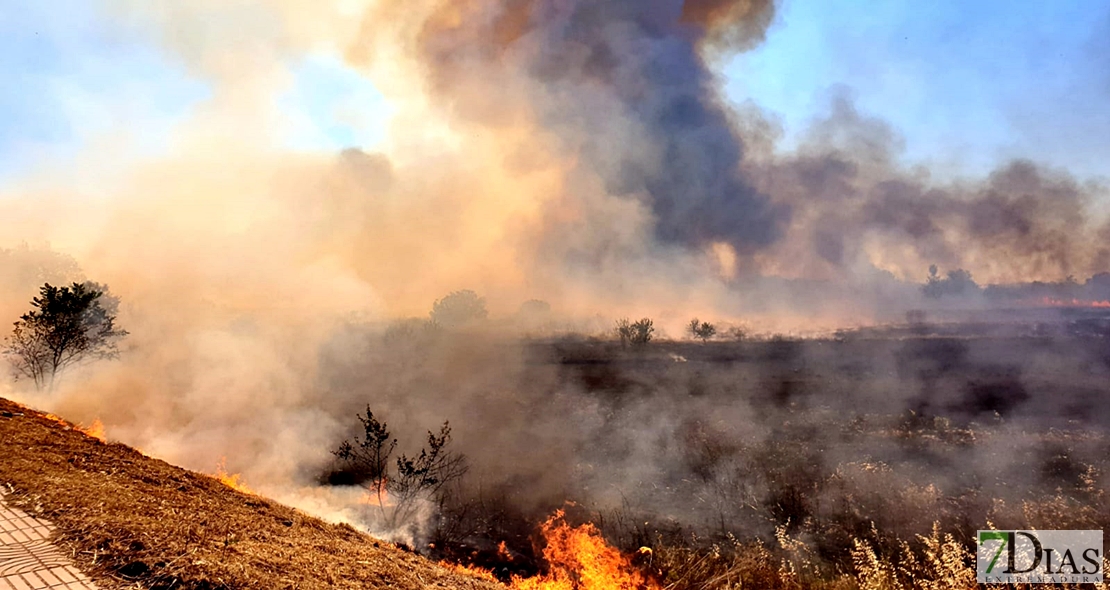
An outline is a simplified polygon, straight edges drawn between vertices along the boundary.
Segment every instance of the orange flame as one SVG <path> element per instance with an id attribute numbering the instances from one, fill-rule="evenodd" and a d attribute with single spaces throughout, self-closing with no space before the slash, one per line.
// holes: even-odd
<path id="1" fill-rule="evenodd" d="M 362 500 L 365 504 L 382 507 L 391 506 L 387 485 L 387 480 L 383 479 L 376 483 L 373 487 L 368 487 L 366 491 L 363 495 Z"/>
<path id="2" fill-rule="evenodd" d="M 500 582 L 489 570 L 475 566 L 451 563 L 446 561 L 440 561 L 439 565 L 456 573 L 464 575 L 478 578 L 494 582 Z"/>
<path id="3" fill-rule="evenodd" d="M 105 430 L 104 426 L 99 418 L 95 419 L 91 425 L 87 428 L 81 425 L 71 423 L 57 415 L 50 413 L 46 413 L 41 416 L 46 419 L 54 422 L 62 426 L 66 429 L 73 429 L 106 443 Z"/>
<path id="4" fill-rule="evenodd" d="M 1042 305 L 1052 307 L 1076 307 L 1099 308 L 1110 308 L 1110 300 L 1104 300 L 1100 301 L 1073 299 L 1068 300 L 1049 297 L 1044 297 L 1038 302 Z"/>
<path id="5" fill-rule="evenodd" d="M 61 425 L 66 427 L 70 427 L 70 425 L 67 421 L 56 415 L 51 413 L 47 413 L 42 416 L 47 419 L 55 422 Z"/>
<path id="6" fill-rule="evenodd" d="M 254 492 L 242 482 L 241 475 L 237 473 L 233 474 L 228 474 L 226 470 L 226 457 L 222 457 L 217 465 L 215 477 L 222 483 L 240 492 L 254 494 Z"/>
<path id="7" fill-rule="evenodd" d="M 106 443 L 106 435 L 105 428 L 101 420 L 97 417 L 87 429 L 81 429 L 85 434 L 91 437 Z"/>
<path id="8" fill-rule="evenodd" d="M 549 573 L 529 578 L 513 576 L 511 582 L 511 590 L 661 590 L 660 586 L 636 571 L 629 559 L 607 543 L 593 523 L 571 528 L 565 521 L 565 511 L 559 510 L 546 520 L 541 528 L 546 544 L 543 554 L 549 568 Z M 440 565 L 458 573 L 492 581 L 498 581 L 490 570 L 475 566 L 455 564 L 441 561 Z M 510 556 L 503 540 L 498 547 L 499 555 Z M 651 548 L 641 547 L 638 553 L 651 555 Z"/>
<path id="9" fill-rule="evenodd" d="M 565 522 L 563 510 L 555 512 L 541 527 L 547 544 L 543 552 L 550 571 L 545 575 L 529 578 L 513 577 L 511 587 L 516 590 L 658 590 L 659 586 L 636 571 L 628 559 L 605 541 L 596 527 L 592 523 L 573 528 Z"/>

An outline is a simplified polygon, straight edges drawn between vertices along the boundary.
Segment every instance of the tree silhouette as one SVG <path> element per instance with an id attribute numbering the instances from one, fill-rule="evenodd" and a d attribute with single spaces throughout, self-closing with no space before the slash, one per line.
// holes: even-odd
<path id="1" fill-rule="evenodd" d="M 367 486 L 369 492 L 374 494 L 380 507 L 384 506 L 388 476 L 389 459 L 397 444 L 397 440 L 392 438 L 387 425 L 376 418 L 368 405 L 365 416 L 357 415 L 364 428 L 364 434 L 361 439 L 357 437 L 353 440 L 345 440 L 333 454 L 350 465 L 356 478 Z"/>
<path id="2" fill-rule="evenodd" d="M 396 470 L 391 473 L 390 460 L 397 445 L 397 439 L 393 438 L 386 423 L 379 420 L 368 406 L 365 415 L 356 415 L 363 427 L 362 436 L 343 441 L 333 454 L 345 463 L 346 470 L 376 498 L 378 511 L 390 528 L 412 522 L 423 501 L 442 503 L 444 499 L 444 488 L 463 477 L 468 470 L 466 457 L 449 449 L 451 430 L 448 422 L 444 422 L 438 434 L 428 431 L 427 445 L 421 449 L 418 455 L 411 457 L 403 454 L 396 459 Z"/>
<path id="3" fill-rule="evenodd" d="M 652 339 L 654 331 L 653 322 L 650 318 L 644 318 L 632 324 L 633 333 L 631 339 L 631 343 L 636 346 L 644 346 Z"/>
<path id="4" fill-rule="evenodd" d="M 698 338 L 705 342 L 716 335 L 717 331 L 716 327 L 712 324 L 708 322 L 702 322 L 697 318 L 693 318 L 687 327 L 687 328 L 693 337 Z"/>
<path id="5" fill-rule="evenodd" d="M 432 321 L 439 325 L 450 327 L 464 325 L 474 321 L 485 319 L 488 314 L 484 299 L 480 297 L 472 290 L 461 290 L 453 292 L 434 303 L 430 316 Z"/>
<path id="6" fill-rule="evenodd" d="M 622 318 L 616 321 L 616 331 L 623 348 L 630 344 L 637 347 L 645 346 L 652 339 L 654 331 L 653 322 L 650 318 L 643 318 L 635 322 L 632 322 L 626 318 Z"/>
<path id="7" fill-rule="evenodd" d="M 58 377 L 67 367 L 95 358 L 115 358 L 118 354 L 117 343 L 127 332 L 115 326 L 118 299 L 105 295 L 106 289 L 95 283 L 75 283 L 68 287 L 57 287 L 47 283 L 40 290 L 40 296 L 33 298 L 31 303 L 34 309 L 23 315 L 14 324 L 12 335 L 8 339 L 2 353 L 9 358 L 17 378 L 24 377 L 33 379 L 37 388 L 52 387 Z"/>
<path id="8" fill-rule="evenodd" d="M 960 296 L 969 295 L 977 292 L 981 289 L 974 281 L 970 272 L 963 269 L 957 269 L 948 271 L 943 279 L 939 276 L 936 264 L 930 266 L 926 282 L 922 287 L 922 292 L 928 297 L 938 299 L 947 296 Z"/>

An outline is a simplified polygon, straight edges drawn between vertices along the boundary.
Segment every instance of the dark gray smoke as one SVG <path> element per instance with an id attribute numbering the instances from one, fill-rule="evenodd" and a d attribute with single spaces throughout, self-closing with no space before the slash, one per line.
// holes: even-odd
<path id="1" fill-rule="evenodd" d="M 1094 210 L 1095 201 L 1106 194 L 1106 187 L 1094 181 L 1082 182 L 1065 171 L 1049 169 L 1027 159 L 1004 163 L 984 178 L 937 181 L 925 167 L 907 168 L 898 163 L 902 140 L 885 123 L 863 116 L 846 96 L 834 97 L 830 115 L 814 124 L 798 152 L 747 164 L 746 170 L 760 190 L 793 205 L 796 214 L 777 258 L 794 275 L 834 277 L 872 263 L 912 280 L 921 280 L 931 262 L 948 268 L 967 267 L 987 282 L 1031 280 L 1061 280 L 1070 275 L 1081 277 L 1104 271 L 1110 264 L 1110 254 L 1104 239 L 1110 227 Z"/>
<path id="2" fill-rule="evenodd" d="M 814 123 L 798 152 L 773 156 L 774 132 L 760 114 L 740 114 L 725 104 L 708 58 L 757 45 L 775 16 L 774 2 L 683 2 L 679 0 L 625 1 L 477 0 L 459 5 L 433 1 L 416 13 L 415 37 L 405 40 L 423 70 L 430 96 L 446 105 L 456 117 L 490 131 L 534 124 L 538 135 L 553 134 L 561 154 L 573 162 L 569 190 L 584 192 L 583 178 L 597 178 L 607 196 L 647 204 L 653 217 L 653 236 L 662 242 L 700 249 L 710 242 L 728 242 L 740 255 L 757 255 L 764 273 L 830 278 L 875 267 L 918 281 L 932 262 L 948 268 L 967 267 L 985 281 L 1059 280 L 1071 274 L 1087 276 L 1108 269 L 1110 251 L 1100 244 L 1109 229 L 1090 208 L 1106 188 L 1027 161 L 1005 163 L 985 179 L 937 181 L 926 168 L 911 168 L 898 161 L 903 140 L 887 125 L 861 114 L 843 92 L 833 97 L 830 116 Z"/>
<path id="3" fill-rule="evenodd" d="M 504 2 L 472 2 L 460 10 L 462 21 L 444 25 L 442 13 L 453 9 L 444 4 L 422 24 L 418 44 L 434 94 L 450 101 L 458 116 L 496 126 L 510 123 L 506 113 L 518 108 L 503 90 L 524 86 L 522 97 L 539 127 L 556 132 L 563 152 L 573 157 L 582 173 L 599 175 L 608 195 L 645 201 L 656 218 L 655 235 L 664 242 L 698 246 L 714 241 L 728 241 L 738 252 L 751 252 L 777 240 L 789 215 L 789 207 L 774 203 L 746 180 L 740 170 L 745 148 L 717 94 L 717 84 L 702 51 L 749 46 L 761 39 L 774 14 L 773 2 L 651 0 L 585 1 L 520 0 Z"/>

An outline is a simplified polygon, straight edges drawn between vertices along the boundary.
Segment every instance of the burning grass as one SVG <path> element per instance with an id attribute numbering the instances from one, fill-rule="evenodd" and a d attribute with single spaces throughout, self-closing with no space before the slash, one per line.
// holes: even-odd
<path id="1" fill-rule="evenodd" d="M 0 398 L 0 483 L 4 484 L 7 502 L 56 524 L 58 544 L 103 588 L 199 589 L 356 588 L 419 588 L 430 587 L 469 589 L 498 587 L 490 582 L 454 572 L 343 525 L 331 525 L 269 500 L 234 490 L 213 478 L 178 468 L 119 444 L 109 444 L 87 435 L 69 423 Z"/>
<path id="2" fill-rule="evenodd" d="M 541 528 L 545 542 L 543 556 L 548 566 L 548 573 L 530 578 L 513 576 L 511 587 L 516 590 L 659 590 L 659 586 L 647 578 L 633 566 L 629 559 L 605 541 L 597 527 L 589 523 L 575 527 L 570 526 L 565 520 L 565 513 L 560 510 L 546 520 Z"/>
<path id="3" fill-rule="evenodd" d="M 226 456 L 217 463 L 215 476 L 221 483 L 237 491 L 247 494 L 254 494 L 254 491 L 249 488 L 242 480 L 242 476 L 238 473 L 228 473 L 226 469 Z"/>

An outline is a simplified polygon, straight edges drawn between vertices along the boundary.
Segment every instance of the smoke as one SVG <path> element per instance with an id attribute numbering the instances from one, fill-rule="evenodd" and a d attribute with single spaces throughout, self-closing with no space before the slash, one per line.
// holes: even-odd
<path id="1" fill-rule="evenodd" d="M 1014 282 L 1034 280 L 1060 280 L 1070 275 L 1089 276 L 1105 270 L 1110 260 L 1101 239 L 1110 228 L 1107 218 L 1097 213 L 1099 200 L 1107 196 L 1107 187 L 1094 181 L 1081 182 L 1063 170 L 1053 170 L 1024 159 L 1005 163 L 983 179 L 934 181 L 925 168 L 904 169 L 897 164 L 902 141 L 888 125 L 861 114 L 843 92 L 834 96 L 828 117 L 815 122 L 797 153 L 748 165 L 760 189 L 798 205 L 787 238 L 762 255 L 776 271 L 792 276 L 827 277 L 858 272 L 861 267 L 879 267 L 907 280 L 919 280 L 931 262 L 949 268 L 968 268 L 983 282 Z"/>
<path id="2" fill-rule="evenodd" d="M 499 128 L 519 124 L 535 126 L 554 136 L 552 149 L 563 159 L 572 161 L 570 175 L 578 182 L 589 178 L 603 188 L 603 199 L 642 203 L 651 213 L 654 236 L 664 242 L 696 247 L 722 240 L 745 254 L 775 241 L 788 212 L 746 182 L 738 167 L 744 156 L 743 142 L 735 133 L 716 89 L 716 81 L 698 48 L 704 43 L 746 46 L 761 38 L 774 13 L 771 2 L 521 2 L 440 2 L 404 3 L 404 28 L 401 41 L 424 73 L 426 89 L 458 118 Z M 367 19 L 366 37 L 389 35 L 394 26 L 395 4 L 389 3 Z"/>
<path id="3" fill-rule="evenodd" d="M 508 319 L 527 299 L 547 300 L 562 331 L 602 332 L 618 317 L 653 317 L 662 335 L 676 336 L 692 315 L 783 329 L 831 327 L 884 318 L 920 304 L 918 286 L 929 264 L 967 268 L 981 281 L 1055 279 L 1107 269 L 1110 228 L 1090 210 L 1105 188 L 1029 162 L 1008 163 L 985 179 L 935 181 L 927 170 L 901 165 L 897 133 L 838 96 L 795 153 L 779 153 L 772 119 L 751 106 L 736 110 L 723 96 L 715 68 L 719 60 L 760 43 L 774 19 L 774 3 L 756 0 L 488 0 L 197 2 L 110 0 L 103 11 L 159 43 L 177 65 L 207 84 L 211 95 L 172 128 L 164 153 L 136 153 L 119 128 L 95 139 L 72 171 L 47 167 L 38 176 L 2 187 L 0 244 L 45 243 L 78 261 L 85 277 L 108 285 L 121 300 L 120 325 L 131 333 L 120 361 L 86 367 L 49 395 L 17 389 L 15 396 L 79 420 L 102 419 L 110 435 L 179 464 L 211 472 L 221 457 L 254 488 L 331 517 L 374 525 L 349 492 L 317 488 L 318 476 L 368 403 L 411 442 L 449 418 L 461 450 L 474 459 L 476 479 L 516 493 L 517 505 L 544 506 L 577 494 L 611 506 L 635 488 L 639 505 L 672 512 L 692 453 L 715 465 L 701 443 L 719 438 L 754 448 L 777 441 L 775 429 L 759 424 L 775 399 L 747 399 L 753 390 L 791 398 L 788 369 L 685 370 L 673 362 L 661 374 L 605 363 L 583 370 L 505 337 L 516 329 Z M 383 145 L 331 154 L 293 152 L 276 147 L 292 125 L 278 101 L 298 61 L 317 54 L 338 55 L 375 82 L 395 110 Z M 436 298 L 465 287 L 485 296 L 494 326 L 488 331 L 388 342 L 383 335 L 392 319 L 426 316 Z M 82 274 L 62 259 L 55 270 L 4 284 L 5 317 L 16 317 L 40 281 Z M 884 387 L 902 383 L 882 380 L 859 403 L 880 403 Z M 709 467 L 705 486 L 726 486 Z M 890 402 L 894 412 L 909 403 L 903 395 Z"/>

